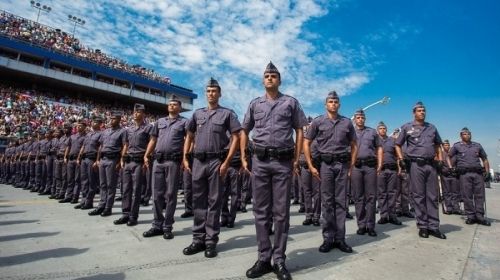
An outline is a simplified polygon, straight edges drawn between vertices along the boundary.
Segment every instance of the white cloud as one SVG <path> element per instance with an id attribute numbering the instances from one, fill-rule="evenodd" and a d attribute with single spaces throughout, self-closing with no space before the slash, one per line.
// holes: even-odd
<path id="1" fill-rule="evenodd" d="M 296 96 L 306 109 L 322 101 L 325 94 L 334 88 L 341 94 L 351 94 L 370 81 L 370 77 L 367 65 L 372 54 L 366 46 L 352 47 L 335 38 L 326 39 L 322 45 L 313 44 L 309 40 L 321 38 L 320 30 L 305 30 L 304 25 L 311 20 L 325 15 L 337 5 L 328 0 L 294 0 L 262 1 L 258 0 L 188 1 L 141 0 L 75 1 L 54 0 L 47 3 L 54 9 L 50 15 L 43 15 L 41 22 L 70 31 L 73 26 L 66 19 L 69 12 L 87 20 L 85 28 L 78 28 L 78 34 L 84 44 L 104 51 L 118 57 L 126 57 L 133 63 L 138 63 L 154 68 L 156 72 L 170 74 L 174 83 L 179 82 L 183 86 L 192 88 L 200 95 L 194 107 L 205 104 L 203 91 L 206 81 L 212 76 L 218 79 L 223 89 L 223 103 L 240 114 L 244 113 L 250 100 L 264 92 L 261 83 L 262 71 L 271 59 L 282 72 L 283 81 L 282 92 Z M 34 11 L 24 1 L 6 0 L 6 9 L 25 17 L 33 18 Z"/>

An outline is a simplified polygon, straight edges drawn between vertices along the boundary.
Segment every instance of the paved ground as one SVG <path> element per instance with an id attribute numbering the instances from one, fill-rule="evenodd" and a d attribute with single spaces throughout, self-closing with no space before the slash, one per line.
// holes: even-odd
<path id="1" fill-rule="evenodd" d="M 191 242 L 190 228 L 193 220 L 179 218 L 183 207 L 178 208 L 174 229 L 175 239 L 167 241 L 161 237 L 145 239 L 141 233 L 149 228 L 152 218 L 151 207 L 141 208 L 140 224 L 136 227 L 116 226 L 111 222 L 120 216 L 120 204 L 115 205 L 112 217 L 89 217 L 86 211 L 74 210 L 73 205 L 62 204 L 10 186 L 0 185 L 0 279 L 246 279 L 245 272 L 256 260 L 256 246 L 255 233 L 251 211 L 244 214 L 239 213 L 235 229 L 223 229 L 220 235 L 219 256 L 214 259 L 205 259 L 202 253 L 190 257 L 182 255 L 182 249 Z M 355 234 L 355 221 L 347 221 L 347 241 L 354 249 L 354 254 L 345 254 L 337 250 L 324 254 L 316 250 L 321 243 L 320 227 L 302 226 L 303 215 L 297 213 L 298 208 L 293 205 L 287 255 L 287 264 L 295 279 L 489 279 L 500 279 L 500 184 L 492 184 L 492 189 L 487 189 L 488 215 L 493 223 L 491 227 L 465 225 L 463 217 L 441 215 L 442 231 L 447 234 L 448 240 L 439 240 L 435 238 L 424 239 L 418 238 L 414 220 L 404 220 L 403 226 L 377 225 L 378 237 L 360 236 Z M 274 274 L 268 274 L 262 279 L 274 279 Z"/>

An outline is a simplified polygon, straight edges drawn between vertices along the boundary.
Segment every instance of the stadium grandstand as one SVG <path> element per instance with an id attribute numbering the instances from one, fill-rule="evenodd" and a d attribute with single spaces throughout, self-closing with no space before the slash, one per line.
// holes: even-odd
<path id="1" fill-rule="evenodd" d="M 153 122 L 159 116 L 165 114 L 165 103 L 173 94 L 182 101 L 184 111 L 192 110 L 193 99 L 197 97 L 192 90 L 171 83 L 170 78 L 159 75 L 153 70 L 137 65 L 130 65 L 124 61 L 82 44 L 79 39 L 60 29 L 46 26 L 0 9 L 0 152 L 11 139 L 21 138 L 34 131 L 54 128 L 65 122 L 74 122 L 97 115 L 107 117 L 113 109 L 124 111 L 123 126 L 131 121 L 133 103 L 144 103 L 149 111 L 148 120 Z"/>

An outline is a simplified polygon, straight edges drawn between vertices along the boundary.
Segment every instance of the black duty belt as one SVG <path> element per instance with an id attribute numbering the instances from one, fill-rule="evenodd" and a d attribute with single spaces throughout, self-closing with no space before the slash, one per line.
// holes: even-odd
<path id="1" fill-rule="evenodd" d="M 144 164 L 144 155 L 130 155 L 128 154 L 124 156 L 124 161 L 127 163 L 133 162 L 142 164 L 143 162 Z"/>
<path id="2" fill-rule="evenodd" d="M 387 164 L 383 164 L 382 168 L 383 170 L 387 169 L 389 170 L 396 171 L 398 168 L 396 163 L 385 163 Z"/>
<path id="3" fill-rule="evenodd" d="M 47 158 L 46 157 L 46 155 L 41 155 L 37 156 L 38 161 L 39 160 Z"/>
<path id="4" fill-rule="evenodd" d="M 82 159 L 86 159 L 95 160 L 97 159 L 97 153 L 95 152 L 86 152 L 88 153 L 84 153 L 82 156 Z"/>
<path id="5" fill-rule="evenodd" d="M 372 158 L 361 159 L 357 159 L 355 163 L 355 167 L 358 168 L 362 168 L 360 167 L 366 166 L 372 168 L 376 167 L 377 163 L 377 159 L 374 157 L 370 157 Z"/>
<path id="6" fill-rule="evenodd" d="M 433 165 L 434 165 L 434 159 L 432 158 L 428 158 L 414 157 L 410 157 L 407 159 L 411 162 L 413 162 L 417 163 L 418 166 Z"/>
<path id="7" fill-rule="evenodd" d="M 160 163 L 164 162 L 165 161 L 178 161 L 182 160 L 182 153 L 178 152 L 176 153 L 155 153 L 154 158 L 154 159 Z M 190 157 L 189 155 L 188 157 Z"/>
<path id="8" fill-rule="evenodd" d="M 35 160 L 36 158 L 36 156 L 29 156 L 29 160 Z"/>
<path id="9" fill-rule="evenodd" d="M 112 160 L 116 159 L 120 157 L 120 153 L 118 152 L 114 152 L 110 153 L 108 152 L 104 152 L 103 154 L 102 152 L 102 157 L 105 158 Z"/>
<path id="10" fill-rule="evenodd" d="M 483 174 L 484 170 L 482 167 L 474 167 L 470 168 L 457 168 L 457 171 L 459 175 L 463 175 L 467 173 L 472 173 Z"/>
<path id="11" fill-rule="evenodd" d="M 227 156 L 227 151 L 221 151 L 219 152 L 194 152 L 192 153 L 193 157 L 197 159 L 202 162 L 212 159 L 217 159 L 224 160 Z"/>
<path id="12" fill-rule="evenodd" d="M 48 151 L 48 156 L 55 156 L 56 155 L 56 151 L 50 151 L 49 153 Z"/>
<path id="13" fill-rule="evenodd" d="M 24 156 L 20 158 L 21 161 L 25 161 L 28 157 L 26 156 Z"/>
<path id="14" fill-rule="evenodd" d="M 68 160 L 76 160 L 78 157 L 78 155 L 74 154 L 73 155 L 69 155 L 68 158 Z"/>
<path id="15" fill-rule="evenodd" d="M 263 147 L 255 145 L 254 148 L 254 153 L 258 159 L 262 161 L 267 160 L 272 160 L 285 161 L 292 160 L 294 156 L 295 150 L 294 148 L 281 148 L 283 149 L 275 148 L 271 148 Z"/>
<path id="16" fill-rule="evenodd" d="M 322 153 L 320 156 L 321 161 L 329 165 L 336 163 L 348 163 L 350 160 L 351 155 L 348 153 L 336 154 L 326 153 Z"/>
<path id="17" fill-rule="evenodd" d="M 57 160 L 63 160 L 64 159 L 64 155 L 62 154 L 58 154 L 56 157 Z"/>

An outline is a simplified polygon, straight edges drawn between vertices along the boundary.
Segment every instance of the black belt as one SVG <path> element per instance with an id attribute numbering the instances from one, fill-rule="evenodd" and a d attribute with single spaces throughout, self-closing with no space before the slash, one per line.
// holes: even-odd
<path id="1" fill-rule="evenodd" d="M 202 162 L 207 161 L 205 160 L 215 159 L 217 158 L 223 160 L 227 157 L 227 151 L 222 151 L 220 152 L 194 152 L 192 153 L 193 157 L 197 159 Z"/>
<path id="2" fill-rule="evenodd" d="M 102 157 L 105 158 L 113 160 L 118 158 L 120 157 L 120 153 L 118 152 L 110 153 L 104 152 L 106 153 L 102 153 Z"/>
<path id="3" fill-rule="evenodd" d="M 75 155 L 70 155 L 68 156 L 68 160 L 76 160 L 78 157 L 78 155 L 74 154 Z"/>
<path id="4" fill-rule="evenodd" d="M 361 168 L 362 166 L 366 166 L 372 168 L 376 167 L 377 163 L 377 159 L 373 157 L 371 158 L 361 159 L 357 159 L 355 163 L 355 167 L 357 168 Z"/>
<path id="5" fill-rule="evenodd" d="M 480 167 L 475 167 L 477 168 L 457 168 L 457 171 L 459 175 L 463 175 L 467 173 L 472 173 L 483 174 L 484 170 L 484 169 Z"/>
<path id="6" fill-rule="evenodd" d="M 56 156 L 57 160 L 63 160 L 64 159 L 64 155 L 59 154 Z"/>
<path id="7" fill-rule="evenodd" d="M 154 158 L 156 160 L 160 163 L 164 162 L 165 161 L 178 161 L 182 160 L 182 153 L 178 152 L 176 153 L 155 153 Z M 189 154 L 188 157 L 190 157 Z M 188 159 L 189 161 L 189 158 Z"/>
<path id="8" fill-rule="evenodd" d="M 47 158 L 46 157 L 46 155 L 41 155 L 37 156 L 37 158 L 38 160 L 43 159 Z"/>
<path id="9" fill-rule="evenodd" d="M 397 164 L 395 163 L 386 163 L 388 164 L 383 164 L 382 168 L 383 170 L 387 169 L 390 170 L 395 171 L 399 168 L 397 168 Z"/>
<path id="10" fill-rule="evenodd" d="M 97 153 L 95 152 L 86 152 L 88 153 L 84 153 L 82 156 L 82 159 L 86 159 L 95 160 L 97 159 Z"/>
<path id="11" fill-rule="evenodd" d="M 144 155 L 127 155 L 129 154 L 125 155 L 124 160 L 127 163 L 133 162 L 138 163 L 144 163 Z"/>
<path id="12" fill-rule="evenodd" d="M 320 156 L 321 161 L 329 165 L 333 164 L 334 163 L 348 163 L 350 160 L 350 156 L 352 156 L 348 153 L 336 154 L 325 153 L 322 153 Z"/>
<path id="13" fill-rule="evenodd" d="M 417 163 L 418 166 L 433 165 L 434 165 L 434 160 L 433 158 L 429 158 L 413 157 L 409 157 L 410 162 L 414 162 Z"/>
<path id="14" fill-rule="evenodd" d="M 36 158 L 36 156 L 31 156 L 30 155 L 29 160 L 35 160 Z"/>
<path id="15" fill-rule="evenodd" d="M 275 148 L 271 148 L 263 147 L 255 145 L 254 148 L 254 152 L 258 159 L 262 161 L 271 159 L 275 159 L 281 161 L 283 161 L 292 160 L 294 156 L 295 150 L 294 148 L 285 148 L 281 149 Z"/>
<path id="16" fill-rule="evenodd" d="M 56 154 L 56 152 L 54 151 L 52 152 L 48 152 L 48 156 L 55 156 Z"/>

